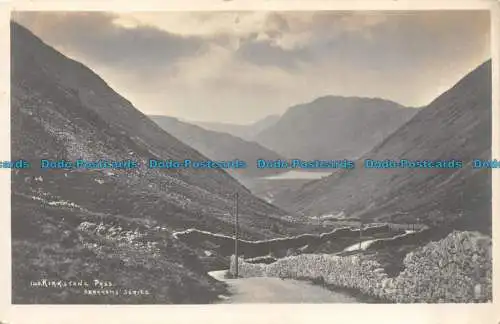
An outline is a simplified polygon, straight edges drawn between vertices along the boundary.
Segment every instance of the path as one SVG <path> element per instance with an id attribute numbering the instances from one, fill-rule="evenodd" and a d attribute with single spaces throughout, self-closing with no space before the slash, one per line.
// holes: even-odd
<path id="1" fill-rule="evenodd" d="M 322 287 L 308 283 L 309 282 L 287 279 L 260 277 L 251 278 L 229 279 L 224 278 L 225 271 L 214 271 L 209 273 L 209 275 L 220 281 L 225 281 L 228 285 L 231 296 L 225 298 L 220 303 L 359 303 L 362 302 L 346 293 L 333 292 Z"/>
<path id="2" fill-rule="evenodd" d="M 360 243 L 356 243 L 348 247 L 343 250 L 345 252 L 351 252 L 360 250 L 365 251 L 373 242 L 378 241 L 390 240 L 395 238 L 405 236 L 409 234 L 415 233 L 417 231 L 409 230 L 405 230 L 405 233 L 391 238 L 375 239 L 371 239 L 363 241 Z"/>
<path id="3" fill-rule="evenodd" d="M 345 252 L 350 252 L 360 250 L 364 251 L 365 250 L 375 241 L 378 239 L 369 239 L 371 240 L 362 241 L 360 245 L 360 243 L 356 243 L 348 247 L 343 250 Z"/>

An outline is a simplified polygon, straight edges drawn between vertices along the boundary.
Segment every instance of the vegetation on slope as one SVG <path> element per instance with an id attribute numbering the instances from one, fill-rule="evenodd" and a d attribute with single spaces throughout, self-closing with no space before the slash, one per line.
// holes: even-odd
<path id="1" fill-rule="evenodd" d="M 55 197 L 46 195 L 29 197 L 14 194 L 12 209 L 14 215 L 12 227 L 13 272 L 13 304 L 51 304 L 56 303 L 84 304 L 199 303 L 209 303 L 217 299 L 218 295 L 225 292 L 225 286 L 206 275 L 206 269 L 190 249 L 173 238 L 168 230 L 161 231 L 136 220 L 113 217 L 107 214 L 104 219 L 106 223 L 99 223 L 103 218 L 98 214 L 62 202 Z M 45 281 L 63 285 L 58 287 L 44 287 Z M 85 282 L 85 286 L 68 287 L 64 285 Z"/>

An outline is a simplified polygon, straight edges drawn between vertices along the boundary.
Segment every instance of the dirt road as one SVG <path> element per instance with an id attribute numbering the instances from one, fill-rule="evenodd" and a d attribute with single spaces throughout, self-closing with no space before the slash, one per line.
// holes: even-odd
<path id="1" fill-rule="evenodd" d="M 271 278 L 265 278 L 261 277 L 255 278 L 225 279 L 224 276 L 225 271 L 213 271 L 208 274 L 218 280 L 226 282 L 229 286 L 229 290 L 232 296 L 225 297 L 221 303 L 361 303 L 356 298 L 344 293 L 333 292 L 319 286 L 313 285 L 307 282 L 287 279 Z"/>

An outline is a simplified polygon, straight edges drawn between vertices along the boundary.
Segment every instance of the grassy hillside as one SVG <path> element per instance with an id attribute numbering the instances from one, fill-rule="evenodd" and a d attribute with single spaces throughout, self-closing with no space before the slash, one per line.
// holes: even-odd
<path id="1" fill-rule="evenodd" d="M 45 44 L 22 26 L 11 22 L 11 137 L 12 159 L 23 159 L 32 163 L 32 169 L 12 170 L 13 303 L 150 303 L 203 303 L 213 301 L 224 288 L 210 278 L 194 251 L 172 237 L 173 232 L 193 227 L 229 235 L 233 234 L 233 193 L 239 192 L 241 238 L 260 239 L 302 231 L 295 225 L 282 220 L 283 211 L 255 197 L 244 187 L 222 170 L 157 170 L 144 168 L 113 170 L 48 170 L 39 168 L 40 159 L 135 160 L 145 164 L 149 158 L 207 160 L 204 156 L 167 133 L 110 88 L 102 79 L 85 66 L 66 57 Z M 91 289 L 94 280 L 109 281 L 121 294 L 100 296 L 85 294 L 83 286 L 69 289 L 38 287 L 37 281 L 43 279 L 70 282 L 86 281 Z M 126 295 L 127 289 L 148 290 L 148 295 Z M 86 224 L 96 224 L 94 230 L 89 230 Z M 281 229 L 279 234 L 272 229 Z"/>

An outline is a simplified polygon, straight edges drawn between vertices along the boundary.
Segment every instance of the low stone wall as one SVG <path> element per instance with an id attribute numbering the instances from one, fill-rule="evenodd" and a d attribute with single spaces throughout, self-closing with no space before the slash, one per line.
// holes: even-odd
<path id="1" fill-rule="evenodd" d="M 346 228 L 337 228 L 329 232 L 318 234 L 304 234 L 295 236 L 265 240 L 254 241 L 238 240 L 239 253 L 247 258 L 252 258 L 265 256 L 271 253 L 277 254 L 285 252 L 289 249 L 298 249 L 307 246 L 314 246 L 331 241 L 343 239 L 352 239 L 354 243 L 360 236 L 359 229 Z M 226 235 L 212 233 L 195 229 L 190 229 L 183 231 L 174 233 L 174 237 L 191 246 L 198 246 L 203 243 L 209 242 L 218 246 L 216 249 L 218 253 L 224 256 L 230 256 L 234 251 L 234 238 Z M 393 235 L 390 226 L 386 224 L 379 224 L 364 228 L 362 232 L 364 236 L 381 235 Z"/>
<path id="2" fill-rule="evenodd" d="M 305 254 L 283 258 L 271 264 L 251 264 L 239 259 L 239 275 L 245 277 L 265 276 L 270 277 L 321 279 L 327 284 L 340 287 L 355 289 L 365 294 L 397 303 L 434 303 L 443 302 L 452 303 L 487 302 L 492 299 L 492 279 L 491 238 L 475 232 L 454 232 L 441 241 L 430 243 L 408 254 L 404 260 L 405 269 L 396 278 L 389 278 L 378 262 L 370 260 L 358 255 L 346 256 L 338 256 L 323 254 Z M 230 272 L 234 273 L 236 261 L 232 256 Z"/>

